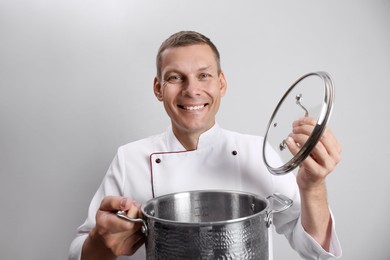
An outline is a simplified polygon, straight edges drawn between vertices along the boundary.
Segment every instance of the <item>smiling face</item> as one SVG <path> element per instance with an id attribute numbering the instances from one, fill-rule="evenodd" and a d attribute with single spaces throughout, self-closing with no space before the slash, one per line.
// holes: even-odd
<path id="1" fill-rule="evenodd" d="M 154 85 L 154 92 L 159 101 L 163 102 L 166 111 L 171 119 L 173 130 L 176 136 L 179 140 L 189 138 L 189 136 L 199 137 L 199 135 L 211 128 L 215 123 L 215 116 L 219 108 L 220 102 L 226 91 L 226 83 L 223 72 L 219 72 L 215 56 L 211 48 L 206 44 L 197 44 L 183 47 L 175 47 L 164 50 L 161 56 L 161 78 L 155 78 Z"/>

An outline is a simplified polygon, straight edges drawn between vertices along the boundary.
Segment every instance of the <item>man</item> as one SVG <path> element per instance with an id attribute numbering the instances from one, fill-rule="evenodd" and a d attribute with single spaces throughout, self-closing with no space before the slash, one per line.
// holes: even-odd
<path id="1" fill-rule="evenodd" d="M 140 224 L 127 222 L 117 217 L 114 213 L 119 210 L 126 211 L 128 217 L 134 218 L 141 217 L 140 205 L 150 199 L 165 194 L 182 191 L 212 189 L 240 190 L 255 193 L 265 197 L 278 191 L 294 200 L 294 205 L 288 210 L 274 216 L 274 223 L 277 231 L 285 235 L 294 249 L 306 259 L 327 259 L 333 256 L 340 257 L 341 250 L 334 228 L 334 221 L 328 207 L 325 180 L 327 175 L 333 170 L 340 159 L 340 146 L 328 128 L 310 156 L 301 164 L 296 177 L 293 173 L 282 176 L 274 176 L 269 173 L 261 159 L 261 149 L 263 138 L 240 134 L 222 129 L 214 120 L 222 99 L 226 92 L 227 84 L 221 68 L 218 50 L 208 38 L 196 32 L 186 31 L 174 34 L 161 45 L 157 57 L 157 75 L 154 80 L 154 93 L 158 100 L 162 102 L 171 120 L 171 127 L 164 133 L 131 143 L 120 147 L 103 181 L 91 203 L 87 220 L 78 230 L 79 235 L 73 241 L 70 251 L 70 259 L 114 259 L 120 255 L 133 255 L 128 259 L 145 259 L 144 249 L 138 250 L 144 242 L 144 237 L 140 230 Z M 293 123 L 293 130 L 287 139 L 288 149 L 295 154 L 308 137 L 317 122 L 311 118 L 303 118 Z"/>

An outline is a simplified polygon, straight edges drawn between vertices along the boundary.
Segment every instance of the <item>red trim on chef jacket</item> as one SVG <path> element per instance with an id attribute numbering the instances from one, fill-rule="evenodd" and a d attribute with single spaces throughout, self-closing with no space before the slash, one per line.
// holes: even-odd
<path id="1" fill-rule="evenodd" d="M 150 162 L 150 167 L 151 181 L 152 197 L 155 198 L 154 186 L 153 181 L 153 168 L 152 164 L 153 164 L 152 160 L 152 156 L 154 155 L 165 154 L 175 154 L 188 152 L 195 151 L 193 150 L 187 150 L 189 151 L 184 151 L 168 152 L 157 152 L 150 154 L 149 160 Z"/>

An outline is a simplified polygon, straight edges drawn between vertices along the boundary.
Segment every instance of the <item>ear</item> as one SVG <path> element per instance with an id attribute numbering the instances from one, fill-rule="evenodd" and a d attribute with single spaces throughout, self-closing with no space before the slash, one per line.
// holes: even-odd
<path id="1" fill-rule="evenodd" d="M 224 73 L 221 71 L 219 75 L 220 87 L 220 92 L 222 98 L 226 93 L 227 87 L 227 82 L 225 78 Z"/>
<path id="2" fill-rule="evenodd" d="M 154 79 L 154 83 L 153 87 L 154 89 L 154 93 L 156 97 L 159 101 L 163 101 L 162 88 L 162 86 L 160 82 L 156 76 Z"/>

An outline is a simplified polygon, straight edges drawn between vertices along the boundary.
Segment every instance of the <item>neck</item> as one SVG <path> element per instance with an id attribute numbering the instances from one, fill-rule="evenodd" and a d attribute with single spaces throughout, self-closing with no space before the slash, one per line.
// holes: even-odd
<path id="1" fill-rule="evenodd" d="M 175 133 L 175 134 L 179 141 L 184 147 L 187 151 L 192 150 L 196 150 L 198 145 L 200 134 L 201 133 L 194 133 L 180 136 Z"/>
<path id="2" fill-rule="evenodd" d="M 183 129 L 179 129 L 173 125 L 172 124 L 172 129 L 174 134 L 178 140 L 187 151 L 194 150 L 196 150 L 198 147 L 200 136 L 211 128 L 211 127 L 207 129 L 200 129 L 197 131 L 183 131 Z"/>

